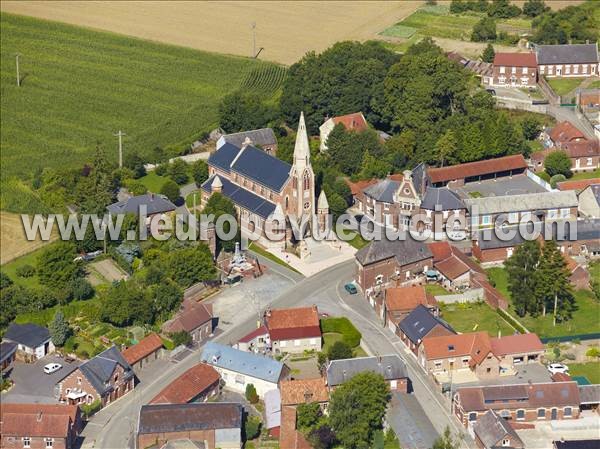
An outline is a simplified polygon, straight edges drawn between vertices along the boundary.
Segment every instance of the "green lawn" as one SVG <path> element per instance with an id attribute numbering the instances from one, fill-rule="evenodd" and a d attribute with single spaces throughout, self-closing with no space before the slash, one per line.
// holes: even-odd
<path id="1" fill-rule="evenodd" d="M 1 267 L 1 271 L 7 274 L 13 282 L 24 287 L 37 288 L 41 288 L 41 284 L 39 283 L 39 279 L 37 275 L 27 278 L 17 276 L 16 272 L 19 267 L 26 265 L 30 265 L 36 268 L 37 264 L 37 259 L 42 251 L 51 246 L 52 244 L 44 246 L 44 247 L 15 259 Z"/>
<path id="2" fill-rule="evenodd" d="M 441 307 L 442 318 L 450 324 L 456 331 L 461 333 L 479 331 L 487 331 L 490 336 L 494 337 L 498 336 L 499 329 L 502 335 L 512 335 L 516 330 L 486 303 L 481 303 L 448 304 Z"/>
<path id="3" fill-rule="evenodd" d="M 169 178 L 162 176 L 158 175 L 153 171 L 142 177 L 138 179 L 138 182 L 142 183 L 150 192 L 155 193 L 159 193 L 163 185 L 167 182 Z"/>
<path id="4" fill-rule="evenodd" d="M 300 272 L 288 264 L 271 253 L 254 242 L 252 242 L 249 247 L 250 250 L 270 260 L 291 270 L 297 273 L 301 274 Z"/>
<path id="5" fill-rule="evenodd" d="M 285 73 L 272 77 L 274 64 L 247 58 L 215 54 L 47 21 L 2 13 L 0 20 L 1 38 L 1 90 L 2 131 L 0 140 L 3 181 L 11 176 L 28 177 L 38 168 L 60 168 L 77 167 L 89 162 L 96 145 L 100 141 L 113 163 L 117 162 L 117 140 L 113 134 L 120 129 L 126 133 L 123 144 L 125 154 L 136 151 L 143 155 L 149 154 L 157 145 L 165 148 L 172 154 L 179 152 L 196 139 L 216 126 L 218 121 L 218 105 L 223 96 L 244 85 L 261 92 L 268 90 L 272 79 L 274 89 L 278 89 Z M 20 58 L 21 88 L 15 85 L 15 55 L 18 51 Z"/>
<path id="6" fill-rule="evenodd" d="M 361 334 L 347 318 L 326 318 L 321 320 L 321 325 L 323 333 L 323 343 L 322 352 L 326 354 L 331 346 L 338 341 L 345 341 L 348 345 L 352 347 L 354 357 L 362 357 L 367 355 L 365 351 L 360 347 Z"/>
<path id="7" fill-rule="evenodd" d="M 584 376 L 593 384 L 600 384 L 600 362 L 576 363 L 570 363 L 567 361 L 569 368 L 569 372 L 571 376 Z"/>
<path id="8" fill-rule="evenodd" d="M 427 284 L 425 287 L 426 292 L 430 294 L 435 296 L 438 295 L 446 295 L 451 293 L 439 284 Z"/>
<path id="9" fill-rule="evenodd" d="M 198 191 L 190 194 L 185 199 L 187 207 L 191 209 L 192 208 L 193 208 L 195 204 L 197 207 L 200 206 L 201 202 L 201 193 L 202 192 Z"/>
<path id="10" fill-rule="evenodd" d="M 570 92 L 581 84 L 585 78 L 546 78 L 547 81 L 557 95 L 565 95 Z"/>
<path id="11" fill-rule="evenodd" d="M 589 89 L 596 88 L 600 88 L 600 80 L 596 80 L 589 84 L 588 87 Z"/>
<path id="12" fill-rule="evenodd" d="M 574 174 L 569 180 L 579 180 L 583 179 L 600 178 L 600 169 L 596 169 L 596 170 L 589 172 L 582 172 Z"/>

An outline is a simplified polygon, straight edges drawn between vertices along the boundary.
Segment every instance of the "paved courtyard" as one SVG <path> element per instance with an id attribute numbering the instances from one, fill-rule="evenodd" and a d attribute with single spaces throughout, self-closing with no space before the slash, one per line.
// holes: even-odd
<path id="1" fill-rule="evenodd" d="M 471 197 L 475 191 L 484 197 L 512 195 L 531 193 L 542 193 L 547 191 L 546 189 L 525 175 L 520 175 L 510 178 L 503 178 L 495 180 L 486 180 L 478 182 L 471 182 L 455 190 L 467 197 Z"/>

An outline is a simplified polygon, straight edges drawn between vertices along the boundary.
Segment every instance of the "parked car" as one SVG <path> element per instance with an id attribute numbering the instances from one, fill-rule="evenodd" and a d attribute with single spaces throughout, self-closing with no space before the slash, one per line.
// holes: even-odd
<path id="1" fill-rule="evenodd" d="M 357 294 L 357 290 L 356 286 L 352 283 L 348 283 L 344 285 L 345 290 L 349 293 L 352 294 Z"/>
<path id="2" fill-rule="evenodd" d="M 47 374 L 51 374 L 61 369 L 62 367 L 62 365 L 57 363 L 50 363 L 44 366 L 44 372 Z"/>
<path id="3" fill-rule="evenodd" d="M 553 363 L 548 365 L 548 370 L 551 374 L 562 373 L 567 374 L 569 373 L 569 369 L 567 365 L 562 364 L 558 363 Z"/>

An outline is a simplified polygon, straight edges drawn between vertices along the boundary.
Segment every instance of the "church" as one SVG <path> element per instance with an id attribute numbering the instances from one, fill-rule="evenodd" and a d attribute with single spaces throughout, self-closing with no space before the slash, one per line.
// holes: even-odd
<path id="1" fill-rule="evenodd" d="M 252 141 L 247 137 L 240 147 L 228 142 L 219 147 L 208 159 L 209 177 L 202 185 L 201 203 L 203 208 L 213 193 L 218 192 L 230 199 L 236 206 L 242 235 L 253 233 L 259 236 L 259 241 L 267 246 L 282 245 L 293 240 L 292 228 L 288 219 L 283 226 L 283 218 L 289 216 L 297 217 L 297 221 L 308 220 L 307 235 L 311 231 L 310 227 L 314 214 L 318 213 L 321 224 L 329 211 L 324 191 L 319 198 L 319 205 L 315 200 L 315 180 L 311 164 L 309 142 L 303 113 L 301 113 L 295 142 L 293 161 L 291 165 L 254 146 Z M 273 229 L 272 234 L 280 233 L 276 239 L 267 239 L 265 232 L 270 229 L 268 218 L 281 219 L 282 225 L 279 230 Z"/>

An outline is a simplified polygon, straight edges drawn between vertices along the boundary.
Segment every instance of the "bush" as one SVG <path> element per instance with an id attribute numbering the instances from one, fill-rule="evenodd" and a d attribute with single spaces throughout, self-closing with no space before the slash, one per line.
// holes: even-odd
<path id="1" fill-rule="evenodd" d="M 102 405 L 100 399 L 96 400 L 90 404 L 85 404 L 80 406 L 81 410 L 83 414 L 86 419 L 92 416 L 98 411 L 101 409 Z"/>
<path id="2" fill-rule="evenodd" d="M 253 384 L 249 384 L 246 386 L 245 395 L 246 399 L 252 404 L 254 404 L 258 403 L 259 399 L 257 392 Z"/>
<path id="3" fill-rule="evenodd" d="M 495 20 L 489 17 L 484 17 L 474 26 L 471 37 L 471 41 L 478 42 L 494 41 L 497 37 Z"/>
<path id="4" fill-rule="evenodd" d="M 36 270 L 32 265 L 26 264 L 21 266 L 19 266 L 15 271 L 18 277 L 27 278 L 34 276 L 36 272 Z"/>
<path id="5" fill-rule="evenodd" d="M 327 356 L 329 360 L 335 360 L 352 358 L 353 356 L 352 348 L 347 344 L 343 341 L 336 341 L 328 350 Z"/>
<path id="6" fill-rule="evenodd" d="M 561 174 L 568 178 L 572 175 L 571 170 L 571 161 L 569 157 L 565 151 L 552 151 L 545 159 L 544 164 L 545 170 L 551 177 L 558 174 Z"/>
<path id="7" fill-rule="evenodd" d="M 175 347 L 182 345 L 189 345 L 192 341 L 191 335 L 188 332 L 184 331 L 180 331 L 178 332 L 172 333 L 169 335 L 171 339 L 174 346 Z"/>
<path id="8" fill-rule="evenodd" d="M 89 281 L 84 278 L 75 278 L 71 283 L 71 287 L 72 291 L 73 299 L 78 300 L 86 300 L 91 298 L 94 296 L 95 292 L 92 286 Z"/>
<path id="9" fill-rule="evenodd" d="M 156 165 L 155 172 L 158 176 L 162 176 L 166 175 L 169 167 L 169 166 L 170 165 L 167 163 Z"/>
<path id="10" fill-rule="evenodd" d="M 179 186 L 173 180 L 169 180 L 161 187 L 160 194 L 165 195 L 169 200 L 173 202 L 177 201 L 180 195 L 180 191 Z"/>
<path id="11" fill-rule="evenodd" d="M 600 350 L 596 347 L 590 347 L 586 352 L 586 356 L 592 358 L 600 358 Z"/>
<path id="12" fill-rule="evenodd" d="M 245 440 L 251 440 L 255 438 L 260 434 L 261 426 L 261 421 L 259 417 L 255 416 L 248 416 L 244 426 Z"/>
<path id="13" fill-rule="evenodd" d="M 187 182 L 189 178 L 188 173 L 188 167 L 187 163 L 180 159 L 176 159 L 169 167 L 168 172 L 169 177 L 179 185 L 183 185 Z"/>
<path id="14" fill-rule="evenodd" d="M 557 175 L 552 176 L 549 181 L 552 188 L 556 188 L 557 184 L 557 183 L 565 181 L 566 179 L 565 175 L 561 174 L 557 174 Z"/>

